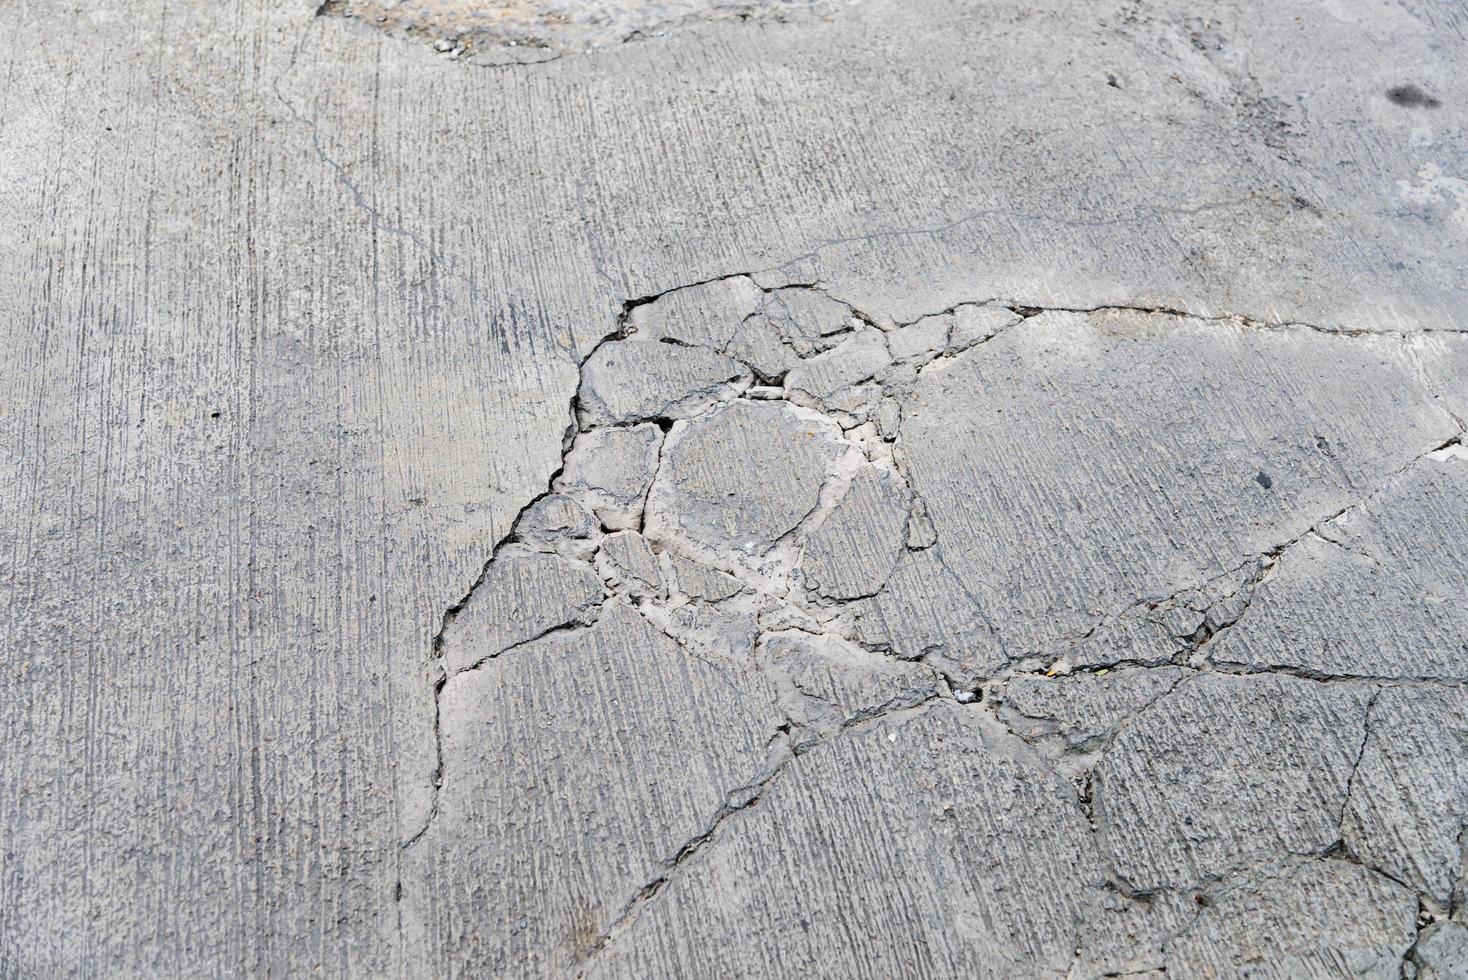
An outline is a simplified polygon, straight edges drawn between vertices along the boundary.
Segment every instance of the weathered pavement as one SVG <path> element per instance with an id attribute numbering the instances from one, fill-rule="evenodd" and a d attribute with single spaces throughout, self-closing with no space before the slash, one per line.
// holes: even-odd
<path id="1" fill-rule="evenodd" d="M 1468 137 L 1468 14 L 1429 0 L 1214 5 L 1205 19 L 1183 3 L 826 3 L 122 2 L 80 6 L 18 0 L 0 6 L 0 846 L 0 975 L 1321 977 L 1468 977 Z"/>

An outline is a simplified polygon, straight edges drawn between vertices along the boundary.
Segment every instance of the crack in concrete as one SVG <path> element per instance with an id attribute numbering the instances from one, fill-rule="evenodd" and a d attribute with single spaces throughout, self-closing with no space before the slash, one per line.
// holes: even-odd
<path id="1" fill-rule="evenodd" d="M 725 802 L 711 817 L 700 832 L 679 846 L 665 862 L 665 868 L 635 892 L 609 926 L 598 935 L 582 954 L 584 966 L 577 976 L 584 976 L 591 963 L 623 930 L 635 922 L 644 905 L 656 899 L 694 857 L 707 847 L 716 844 L 723 826 L 731 817 L 752 808 L 762 800 L 773 783 L 801 756 L 813 750 L 892 718 L 910 718 L 927 709 L 934 703 L 948 699 L 936 693 L 915 704 L 886 705 L 845 721 L 836 731 L 802 742 L 789 737 L 808 728 L 797 722 L 787 722 L 787 751 L 756 781 L 729 792 Z"/>
<path id="2" fill-rule="evenodd" d="M 1205 622 L 1197 634 L 1176 638 L 1184 645 L 1170 660 L 1155 663 L 1123 659 L 1091 663 L 1074 669 L 1089 672 L 1120 667 L 1145 667 L 1183 664 L 1222 634 L 1239 623 L 1252 605 L 1259 589 L 1269 578 L 1285 555 L 1311 537 L 1341 546 L 1339 542 L 1325 533 L 1326 529 L 1343 518 L 1367 506 L 1423 462 L 1461 445 L 1464 432 L 1460 430 L 1435 447 L 1420 454 L 1389 475 L 1365 495 L 1320 518 L 1292 538 L 1245 558 L 1226 571 L 1201 582 L 1189 584 L 1162 598 L 1140 600 L 1102 616 L 1089 630 L 1077 637 L 1058 639 L 1054 645 L 1077 647 L 1129 616 L 1148 613 L 1176 603 L 1189 592 L 1205 592 L 1215 584 L 1236 576 L 1253 565 L 1256 569 L 1236 592 L 1225 597 L 1225 601 L 1243 596 L 1242 605 L 1225 621 L 1209 627 L 1206 617 L 1211 615 L 1217 603 L 1204 610 Z M 1277 667 L 1250 669 L 1241 666 L 1223 668 L 1204 662 L 1191 665 L 1227 673 L 1280 673 L 1315 680 L 1357 679 L 1362 680 L 1414 680 L 1453 683 L 1449 678 L 1322 674 L 1301 668 Z M 1064 660 L 1064 653 L 1051 657 L 1047 668 Z"/>
<path id="3" fill-rule="evenodd" d="M 1339 815 L 1336 824 L 1339 829 L 1340 847 L 1349 852 L 1345 839 L 1345 824 L 1356 777 L 1370 741 L 1373 711 L 1384 689 L 1379 686 L 1367 702 L 1363 719 L 1362 737 L 1348 775 Z"/>
<path id="4" fill-rule="evenodd" d="M 445 639 L 464 608 L 486 581 L 505 545 L 516 542 L 520 523 L 535 506 L 555 494 L 577 436 L 602 428 L 625 428 L 653 421 L 663 430 L 653 466 L 641 498 L 634 530 L 647 535 L 654 489 L 664 480 L 672 430 L 708 418 L 735 403 L 782 403 L 818 413 L 836 423 L 844 453 L 855 450 L 862 464 L 887 466 L 911 491 L 913 513 L 921 506 L 921 496 L 902 462 L 900 428 L 891 439 L 861 440 L 855 434 L 867 421 L 845 425 L 824 398 L 794 392 L 784 377 L 763 376 L 752 366 L 731 352 L 732 338 L 716 351 L 740 362 L 765 389 L 737 387 L 711 395 L 713 403 L 690 415 L 641 419 L 609 426 L 589 424 L 584 416 L 583 396 L 587 383 L 586 366 L 605 345 L 634 338 L 633 312 L 680 291 L 743 278 L 754 282 L 764 297 L 789 289 L 811 290 L 844 306 L 862 325 L 860 330 L 877 329 L 876 321 L 845 301 L 830 296 L 817 284 L 760 285 L 757 274 L 738 273 L 715 277 L 625 301 L 615 327 L 586 353 L 568 409 L 570 419 L 562 443 L 561 465 L 549 478 L 546 490 L 522 507 L 509 533 L 495 545 L 477 577 L 460 599 L 446 609 L 431 642 L 432 661 L 438 665 L 433 685 L 433 728 L 435 768 L 431 778 L 433 798 L 425 823 L 401 844 L 400 852 L 417 845 L 427 834 L 438 815 L 444 780 L 441 704 L 443 691 L 454 675 L 483 667 L 506 652 L 527 647 L 549 636 L 589 630 L 589 623 L 561 623 L 480 658 L 470 665 L 450 673 L 443 665 Z M 1311 535 L 1325 536 L 1323 532 L 1332 523 L 1368 504 L 1423 460 L 1462 444 L 1462 424 L 1457 432 L 1433 449 L 1418 455 L 1364 495 L 1317 520 L 1299 534 L 1241 562 L 1227 572 L 1157 600 L 1138 600 L 1102 618 L 1083 636 L 1069 642 L 1084 642 L 1100 629 L 1128 615 L 1178 602 L 1186 592 L 1203 590 L 1229 577 L 1244 574 L 1243 584 L 1204 610 L 1204 626 L 1190 636 L 1178 638 L 1182 648 L 1163 664 L 1122 662 L 1087 664 L 1078 671 L 1094 674 L 1122 667 L 1174 667 L 1193 659 L 1200 674 L 1185 674 L 1122 718 L 1098 747 L 1064 753 L 1098 759 L 1130 723 L 1178 690 L 1187 681 L 1208 672 L 1236 675 L 1276 674 L 1300 677 L 1325 683 L 1384 681 L 1431 684 L 1455 683 L 1441 678 L 1330 676 L 1286 668 L 1253 669 L 1214 666 L 1206 657 L 1206 647 L 1222 633 L 1235 627 L 1249 611 L 1259 588 L 1287 552 Z M 708 553 L 707 549 L 668 532 L 647 539 L 668 554 L 689 558 L 734 577 L 745 590 L 732 599 L 706 602 L 682 596 L 685 603 L 711 608 L 731 608 L 746 600 L 759 614 L 754 646 L 779 630 L 793 630 L 854 645 L 866 651 L 891 656 L 891 646 L 865 642 L 843 618 L 842 610 L 856 600 L 805 597 L 799 580 L 790 578 L 799 564 L 801 538 L 820 526 L 839 502 L 851 475 L 825 474 L 816 504 L 770 544 L 767 554 L 776 555 L 770 568 L 759 570 Z M 720 840 L 730 819 L 758 804 L 777 780 L 801 754 L 870 724 L 911 712 L 926 710 L 936 701 L 946 700 L 983 708 L 984 714 L 1020 743 L 1034 744 L 1011 729 L 996 715 L 987 685 L 1017 672 L 1005 674 L 985 676 L 967 699 L 955 695 L 952 677 L 947 692 L 928 696 L 916 703 L 900 703 L 901 695 L 844 720 L 837 729 L 803 741 L 799 737 L 812 729 L 789 718 L 772 737 L 771 746 L 783 742 L 783 753 L 758 778 L 727 793 L 724 801 L 695 835 L 675 848 L 657 873 L 628 898 L 617 915 L 595 937 L 582 955 L 587 966 L 626 928 L 632 924 L 647 904 L 656 900 L 695 857 Z M 1109 305 L 1090 308 L 1039 308 L 1010 303 L 993 304 L 1019 316 L 1017 320 L 956 350 L 950 345 L 952 330 L 917 370 L 921 372 L 941 360 L 956 357 L 1013 329 L 1023 329 L 1025 322 L 1042 312 L 1058 311 L 1091 313 L 1111 310 L 1179 316 L 1198 321 L 1233 323 L 1246 328 L 1271 329 L 1302 328 L 1349 338 L 1384 335 L 1365 331 L 1337 331 L 1306 324 L 1264 323 L 1239 316 L 1201 317 L 1176 310 Z M 1111 885 L 1129 900 L 1146 900 L 1150 894 L 1132 889 L 1117 874 L 1095 798 L 1089 765 L 1076 792 Z M 645 619 L 701 661 L 719 663 L 694 648 L 687 631 L 679 632 L 655 615 L 657 603 L 677 600 L 670 584 L 666 601 L 628 597 Z M 1365 749 L 1369 730 L 1364 736 L 1347 784 L 1338 825 L 1343 824 L 1355 773 Z M 998 633 L 976 596 L 960 581 L 965 596 L 997 638 Z M 1217 605 L 1242 598 L 1226 615 L 1211 617 Z M 864 375 L 851 384 L 859 386 L 880 376 L 880 372 Z M 944 315 L 974 304 L 962 303 L 928 316 Z M 802 357 L 803 362 L 834 349 L 829 346 Z M 903 546 L 907 553 L 919 552 L 908 537 Z M 1380 687 L 1367 706 L 1367 726 Z M 579 559 L 590 564 L 600 545 Z M 1216 876 L 1218 881 L 1240 872 L 1234 869 Z M 829 336 L 845 339 L 850 329 Z M 675 338 L 668 341 L 678 346 L 687 344 Z M 922 318 L 895 327 L 913 326 Z M 612 583 L 612 594 L 624 594 Z M 610 534 L 604 524 L 597 534 Z"/>

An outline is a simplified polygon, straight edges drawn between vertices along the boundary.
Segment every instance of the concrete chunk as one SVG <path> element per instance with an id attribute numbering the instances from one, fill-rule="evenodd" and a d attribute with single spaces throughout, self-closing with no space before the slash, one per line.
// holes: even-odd
<path id="1" fill-rule="evenodd" d="M 887 345 L 893 357 L 898 360 L 914 359 L 919 360 L 934 357 L 944 352 L 953 323 L 953 315 L 945 313 L 926 317 L 887 333 Z"/>
<path id="2" fill-rule="evenodd" d="M 642 504 L 656 468 L 662 433 L 656 425 L 646 424 L 625 428 L 602 428 L 578 434 L 571 450 L 565 458 L 557 487 L 568 492 L 580 492 L 605 526 L 614 530 L 635 526 L 640 518 Z"/>
<path id="3" fill-rule="evenodd" d="M 875 594 L 888 579 L 904 550 L 911 495 L 897 474 L 866 465 L 857 473 L 845 494 L 835 508 L 807 539 L 800 568 L 808 587 L 823 596 L 836 599 L 851 599 Z"/>
<path id="4" fill-rule="evenodd" d="M 738 594 L 744 586 L 732 576 L 682 556 L 672 556 L 671 563 L 677 588 L 688 596 L 712 602 L 718 602 Z"/>
<path id="5" fill-rule="evenodd" d="M 670 339 L 685 344 L 723 352 L 745 320 L 759 309 L 763 301 L 763 292 L 746 276 L 733 276 L 668 292 L 649 303 L 640 304 L 631 311 L 630 321 L 639 339 L 650 340 Z"/>
<path id="6" fill-rule="evenodd" d="M 1468 928 L 1456 921 L 1441 921 L 1431 925 L 1423 931 L 1413 951 L 1412 959 L 1417 968 L 1417 980 L 1460 980 L 1468 975 Z"/>
<path id="7" fill-rule="evenodd" d="M 761 554 L 816 507 L 821 489 L 833 465 L 844 453 L 833 423 L 784 403 L 737 401 L 692 421 L 675 423 L 666 441 L 661 468 L 649 499 L 647 534 L 655 539 L 661 534 L 683 533 L 703 544 L 750 556 Z"/>
<path id="8" fill-rule="evenodd" d="M 1468 815 L 1468 691 L 1461 689 L 1390 688 L 1383 690 L 1372 709 L 1369 730 L 1352 783 L 1350 799 L 1344 809 L 1343 836 L 1349 847 L 1364 861 L 1417 888 L 1444 907 L 1451 904 L 1455 886 L 1463 872 L 1465 819 Z"/>
<path id="9" fill-rule="evenodd" d="M 704 348 L 636 340 L 603 343 L 582 367 L 582 385 L 578 396 L 586 425 L 625 424 L 665 418 L 680 413 L 690 413 L 730 391 L 730 383 L 749 379 L 748 371 L 736 361 Z"/>
<path id="10" fill-rule="evenodd" d="M 952 324 L 948 342 L 948 350 L 953 353 L 961 352 L 984 340 L 988 340 L 1002 330 L 1019 322 L 1023 318 L 1004 306 L 964 304 L 956 308 L 952 314 Z"/>
<path id="11" fill-rule="evenodd" d="M 845 339 L 838 345 L 803 362 L 788 373 L 785 383 L 787 390 L 806 394 L 819 400 L 829 399 L 844 389 L 876 376 L 891 363 L 884 335 L 874 328 L 864 328 Z"/>
<path id="12" fill-rule="evenodd" d="M 618 531 L 603 538 L 596 560 L 597 567 L 613 586 L 635 596 L 644 597 L 661 595 L 665 589 L 660 565 L 646 539 L 635 531 Z"/>
<path id="13" fill-rule="evenodd" d="M 831 338 L 849 331 L 857 325 L 850 308 L 818 291 L 803 287 L 777 289 L 767 295 L 761 309 L 759 318 L 772 327 L 785 345 L 803 359 L 835 345 Z"/>

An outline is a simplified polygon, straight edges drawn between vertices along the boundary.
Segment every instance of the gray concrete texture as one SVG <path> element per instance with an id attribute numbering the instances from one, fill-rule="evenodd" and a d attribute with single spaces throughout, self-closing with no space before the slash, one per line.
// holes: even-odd
<path id="1" fill-rule="evenodd" d="M 1468 974 L 1468 10 L 1439 0 L 1000 2 L 941 0 L 306 0 L 9 2 L 0 14 L 0 976 L 1095 977 L 1443 980 Z"/>

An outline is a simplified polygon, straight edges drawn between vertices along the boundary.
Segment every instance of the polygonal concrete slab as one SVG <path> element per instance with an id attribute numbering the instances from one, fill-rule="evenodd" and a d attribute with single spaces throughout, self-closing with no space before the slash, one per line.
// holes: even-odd
<path id="1" fill-rule="evenodd" d="M 821 490 L 844 451 L 836 442 L 839 432 L 830 421 L 785 404 L 738 401 L 712 409 L 707 415 L 674 424 L 663 449 L 663 460 L 648 503 L 648 527 L 650 536 L 685 535 L 698 543 L 743 555 L 761 555 L 816 508 Z"/>

